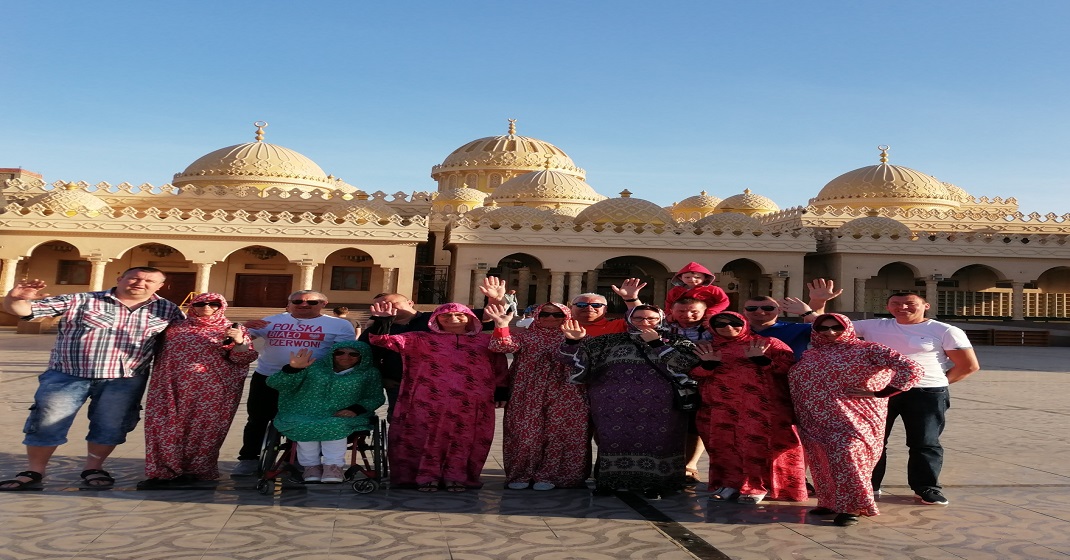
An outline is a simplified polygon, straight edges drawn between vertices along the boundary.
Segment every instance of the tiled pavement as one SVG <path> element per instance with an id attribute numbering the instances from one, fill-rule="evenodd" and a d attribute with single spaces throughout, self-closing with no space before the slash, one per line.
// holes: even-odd
<path id="1" fill-rule="evenodd" d="M 465 559 L 778 558 L 909 558 L 942 559 L 1070 558 L 1070 348 L 980 347 L 978 351 L 984 370 L 955 388 L 945 441 L 947 453 L 943 480 L 950 507 L 916 505 L 905 483 L 905 449 L 900 435 L 895 441 L 880 517 L 866 518 L 857 526 L 842 529 L 804 515 L 809 504 L 769 503 L 758 507 L 707 503 L 702 485 L 693 493 L 651 502 L 627 496 L 594 498 L 581 490 L 503 491 L 500 448 L 495 449 L 485 471 L 486 488 L 475 493 L 426 495 L 409 490 L 383 490 L 360 496 L 343 485 L 284 490 L 271 498 L 256 494 L 249 479 L 226 480 L 204 490 L 136 491 L 133 486 L 141 478 L 143 443 L 139 429 L 107 464 L 119 481 L 115 490 L 97 491 L 78 489 L 85 425 L 81 420 L 72 431 L 72 442 L 60 448 L 42 492 L 0 493 L 0 559 L 365 559 Z M 20 429 L 54 336 L 16 335 L 11 328 L 0 329 L 0 426 L 0 474 L 5 478 L 24 468 Z M 223 454 L 232 459 L 239 444 L 235 428 Z"/>

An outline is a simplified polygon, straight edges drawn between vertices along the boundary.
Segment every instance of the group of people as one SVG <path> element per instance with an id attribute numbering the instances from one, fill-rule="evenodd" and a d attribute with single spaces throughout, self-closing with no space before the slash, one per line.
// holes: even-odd
<path id="1" fill-rule="evenodd" d="M 535 305 L 529 326 L 517 329 L 515 296 L 494 276 L 479 286 L 489 303 L 480 310 L 451 302 L 427 314 L 401 294 L 379 294 L 371 306 L 371 321 L 359 336 L 350 320 L 324 315 L 326 296 L 310 290 L 291 294 L 284 313 L 239 325 L 226 319 L 226 301 L 220 293 L 198 294 L 186 315 L 155 293 L 166 279 L 158 269 L 139 267 L 124 272 L 110 291 L 43 297 L 44 282 L 22 281 L 4 297 L 5 310 L 25 318 L 63 315 L 58 338 L 25 427 L 28 469 L 0 483 L 0 491 L 39 487 L 48 462 L 86 398 L 92 399 L 84 484 L 105 489 L 115 484 L 102 462 L 136 425 L 146 385 L 146 488 L 218 477 L 218 452 L 235 416 L 250 363 L 259 360 L 250 381 L 242 448 L 234 475 L 254 474 L 268 421 L 295 442 L 306 481 L 341 482 L 347 435 L 367 427 L 376 408 L 388 402 L 391 486 L 428 492 L 476 489 L 494 437 L 494 407 L 504 407 L 504 457 L 508 489 L 582 488 L 593 475 L 598 495 L 626 488 L 656 499 L 698 482 L 698 460 L 704 448 L 708 454 L 710 499 L 756 504 L 766 499 L 805 501 L 808 466 L 818 500 L 814 515 L 835 514 L 835 524 L 849 525 L 878 512 L 875 502 L 884 475 L 887 439 L 896 418 L 902 418 L 909 448 L 908 483 L 923 504 L 947 504 L 938 481 L 943 458 L 939 440 L 949 402 L 947 387 L 980 368 L 962 330 L 924 317 L 929 305 L 915 293 L 893 293 L 886 305 L 893 318 L 856 321 L 824 311 L 825 303 L 839 294 L 829 280 L 812 281 L 809 301 L 758 296 L 745 301 L 742 314 L 726 310 L 730 302 L 708 269 L 691 262 L 675 276 L 663 309 L 639 301 L 642 281 L 631 278 L 613 290 L 629 305 L 625 319 L 607 319 L 607 298 L 594 292 L 574 296 L 568 305 L 552 302 Z M 781 311 L 800 315 L 802 322 L 778 321 Z M 249 345 L 253 337 L 265 339 L 260 353 Z M 592 439 L 599 455 L 591 471 Z"/>

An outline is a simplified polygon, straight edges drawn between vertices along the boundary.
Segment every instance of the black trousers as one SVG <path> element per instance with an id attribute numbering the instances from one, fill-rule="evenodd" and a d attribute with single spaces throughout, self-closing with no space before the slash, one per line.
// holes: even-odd
<path id="1" fill-rule="evenodd" d="M 266 384 L 267 376 L 257 372 L 252 376 L 247 397 L 247 407 L 248 419 L 243 431 L 243 444 L 239 452 L 238 460 L 254 460 L 259 459 L 264 436 L 269 422 L 274 419 L 278 411 L 279 392 Z"/>

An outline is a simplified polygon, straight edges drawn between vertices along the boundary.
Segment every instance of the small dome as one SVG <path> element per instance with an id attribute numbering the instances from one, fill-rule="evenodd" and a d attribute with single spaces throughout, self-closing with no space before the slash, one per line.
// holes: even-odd
<path id="1" fill-rule="evenodd" d="M 904 224 L 892 218 L 879 216 L 865 216 L 846 222 L 837 229 L 838 233 L 842 236 L 851 236 L 857 239 L 867 235 L 874 238 L 885 237 L 896 239 L 901 237 L 910 238 L 912 234 L 911 230 Z"/>
<path id="2" fill-rule="evenodd" d="M 432 208 L 434 212 L 457 213 L 463 213 L 481 207 L 488 195 L 481 191 L 474 189 L 463 187 L 434 193 L 434 199 L 432 203 Z"/>
<path id="3" fill-rule="evenodd" d="M 97 216 L 111 211 L 110 207 L 102 200 L 94 195 L 81 189 L 76 183 L 67 183 L 63 189 L 58 189 L 39 195 L 28 200 L 23 206 L 28 207 L 39 204 L 45 208 L 47 212 L 73 217 L 82 214 L 89 216 Z"/>
<path id="4" fill-rule="evenodd" d="M 472 221 L 480 221 L 489 211 L 496 210 L 500 207 L 493 201 L 488 198 L 484 200 L 483 204 L 484 205 L 473 209 L 464 214 L 464 217 Z"/>
<path id="5" fill-rule="evenodd" d="M 751 216 L 776 212 L 780 210 L 776 203 L 765 196 L 754 194 L 749 189 L 745 189 L 743 193 L 731 196 L 718 203 L 716 207 L 718 212 L 735 212 Z"/>
<path id="6" fill-rule="evenodd" d="M 521 202 L 551 202 L 572 203 L 576 202 L 593 203 L 608 198 L 597 193 L 584 181 L 572 175 L 551 169 L 545 169 L 541 171 L 527 173 L 508 180 L 496 188 L 491 196 L 495 200 L 502 202 L 509 200 Z"/>
<path id="7" fill-rule="evenodd" d="M 509 207 L 501 207 L 485 213 L 479 220 L 489 220 L 496 225 L 504 222 L 508 222 L 514 225 L 519 225 L 526 222 L 534 224 L 540 224 L 553 221 L 553 215 L 550 211 L 523 206 L 511 206 Z"/>
<path id="8" fill-rule="evenodd" d="M 609 224 L 620 226 L 627 224 L 658 226 L 670 225 L 674 223 L 671 215 L 666 210 L 651 202 L 630 197 L 631 193 L 626 190 L 620 193 L 622 197 L 603 200 L 588 207 L 578 214 L 575 220 L 575 224 L 583 224 L 589 222 L 600 225 Z"/>
<path id="9" fill-rule="evenodd" d="M 367 194 L 358 192 L 350 199 L 341 198 L 333 201 L 329 211 L 339 217 L 345 217 L 351 215 L 356 216 L 358 222 L 380 222 L 386 220 L 391 216 L 397 213 L 391 206 L 380 200 L 370 198 Z"/>
<path id="10" fill-rule="evenodd" d="M 832 180 L 808 203 L 812 206 L 825 206 L 857 208 L 861 207 L 878 208 L 882 207 L 943 209 L 959 207 L 960 203 L 942 182 L 933 177 L 909 168 L 887 164 L 887 146 L 881 146 L 881 164 L 860 168 L 846 173 Z"/>
<path id="11" fill-rule="evenodd" d="M 699 195 L 692 196 L 673 204 L 668 210 L 669 210 L 675 220 L 679 222 L 690 221 L 695 221 L 715 212 L 718 204 L 723 200 L 714 196 L 708 195 L 706 191 L 701 191 Z"/>
<path id="12" fill-rule="evenodd" d="M 189 165 L 183 172 L 175 174 L 172 182 L 177 188 L 188 185 L 203 186 L 223 185 L 227 186 L 248 185 L 263 189 L 274 187 L 288 189 L 296 187 L 335 190 L 338 186 L 334 178 L 329 176 L 315 163 L 304 155 L 284 147 L 263 142 L 263 129 L 268 124 L 261 121 L 257 123 L 256 141 L 227 147 L 206 154 Z"/>
<path id="13" fill-rule="evenodd" d="M 742 213 L 730 212 L 722 213 L 712 214 L 701 219 L 694 223 L 695 229 L 709 231 L 716 233 L 763 233 L 764 227 L 757 219 Z"/>

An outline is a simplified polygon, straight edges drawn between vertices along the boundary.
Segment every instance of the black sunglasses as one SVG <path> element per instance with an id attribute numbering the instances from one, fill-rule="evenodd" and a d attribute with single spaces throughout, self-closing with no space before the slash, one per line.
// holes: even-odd
<path id="1" fill-rule="evenodd" d="M 736 321 L 719 321 L 711 324 L 715 328 L 724 328 L 729 326 L 738 328 L 742 328 L 744 325 L 743 323 Z"/>
<path id="2" fill-rule="evenodd" d="M 203 307 L 210 306 L 214 308 L 222 308 L 222 303 L 218 301 L 209 301 L 207 302 L 195 302 L 190 304 L 191 307 L 195 307 L 199 308 Z"/>
<path id="3" fill-rule="evenodd" d="M 813 330 L 817 332 L 836 331 L 844 331 L 845 327 L 841 325 L 837 324 L 835 325 L 828 325 L 814 326 Z"/>
<path id="4" fill-rule="evenodd" d="M 352 357 L 359 357 L 361 353 L 354 351 L 335 350 L 333 353 L 334 356 L 339 356 L 346 355 Z"/>
<path id="5" fill-rule="evenodd" d="M 546 318 L 550 317 L 557 318 L 565 318 L 566 314 L 562 312 L 539 312 L 537 316 L 540 318 Z"/>
<path id="6" fill-rule="evenodd" d="M 295 305 L 300 305 L 306 303 L 311 306 L 319 305 L 323 301 L 319 300 L 290 300 L 290 304 L 291 303 Z"/>
<path id="7" fill-rule="evenodd" d="M 585 308 L 590 307 L 597 309 L 599 309 L 608 305 L 604 303 L 590 302 L 576 302 L 571 304 L 581 309 Z"/>
<path id="8" fill-rule="evenodd" d="M 749 312 L 753 312 L 760 309 L 764 311 L 773 311 L 778 309 L 778 307 L 773 305 L 763 305 L 761 306 L 745 306 L 745 310 Z"/>

